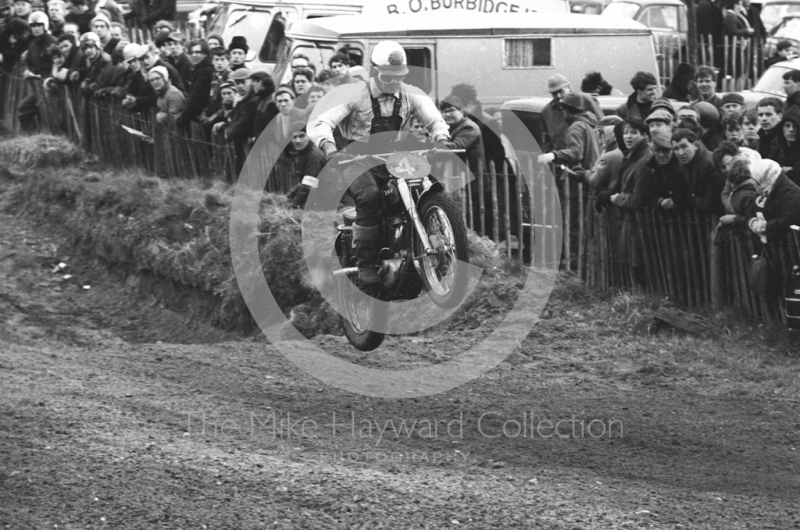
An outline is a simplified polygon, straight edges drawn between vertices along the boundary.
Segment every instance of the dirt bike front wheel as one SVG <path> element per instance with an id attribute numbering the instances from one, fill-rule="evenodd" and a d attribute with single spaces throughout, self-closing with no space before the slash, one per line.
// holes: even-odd
<path id="1" fill-rule="evenodd" d="M 415 255 L 420 256 L 421 277 L 428 294 L 437 306 L 448 309 L 458 306 L 464 298 L 468 285 L 468 271 L 466 266 L 469 262 L 469 251 L 466 230 L 459 209 L 451 198 L 441 191 L 424 198 L 418 207 L 421 222 L 435 252 L 426 256 L 419 237 L 415 237 Z"/>
<path id="2" fill-rule="evenodd" d="M 375 287 L 365 296 L 350 278 L 342 277 L 338 279 L 339 305 L 341 320 L 345 335 L 350 343 L 357 349 L 361 351 L 370 351 L 379 347 L 385 338 L 385 334 L 372 330 L 377 329 L 385 329 L 387 315 L 386 314 L 385 305 L 378 300 L 380 286 Z"/>

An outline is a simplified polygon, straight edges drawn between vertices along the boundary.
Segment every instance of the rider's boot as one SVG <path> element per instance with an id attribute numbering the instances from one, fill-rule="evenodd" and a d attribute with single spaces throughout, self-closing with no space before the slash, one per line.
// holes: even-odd
<path id="1" fill-rule="evenodd" d="M 377 272 L 379 252 L 378 246 L 379 230 L 378 226 L 365 227 L 354 223 L 353 228 L 353 237 L 356 244 L 356 255 L 359 272 L 358 274 L 359 284 L 362 289 L 383 283 Z"/>

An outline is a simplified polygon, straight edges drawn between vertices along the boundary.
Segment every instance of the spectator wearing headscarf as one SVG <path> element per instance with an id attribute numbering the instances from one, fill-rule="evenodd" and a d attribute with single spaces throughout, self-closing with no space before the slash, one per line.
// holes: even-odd
<path id="1" fill-rule="evenodd" d="M 754 186 L 738 186 L 732 198 L 732 203 L 735 213 L 746 216 L 748 228 L 766 242 L 778 241 L 786 234 L 791 226 L 800 224 L 800 188 L 783 173 L 777 162 L 767 159 L 749 163 L 751 164 L 742 170 L 744 180 L 750 172 Z"/>
<path id="2" fill-rule="evenodd" d="M 185 106 L 185 97 L 182 92 L 172 85 L 169 74 L 166 68 L 162 66 L 155 66 L 148 71 L 148 79 L 154 90 L 157 100 L 157 109 L 158 107 L 157 119 L 158 123 L 168 127 L 172 127 L 177 119 L 183 111 Z"/>

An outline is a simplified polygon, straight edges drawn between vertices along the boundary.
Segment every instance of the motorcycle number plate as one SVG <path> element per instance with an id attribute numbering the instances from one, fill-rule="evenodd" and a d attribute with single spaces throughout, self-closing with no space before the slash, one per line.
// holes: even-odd
<path id="1" fill-rule="evenodd" d="M 399 179 L 417 179 L 427 177 L 430 173 L 431 167 L 428 161 L 423 157 L 414 153 L 401 151 L 393 153 L 387 158 L 386 167 L 390 174 Z"/>

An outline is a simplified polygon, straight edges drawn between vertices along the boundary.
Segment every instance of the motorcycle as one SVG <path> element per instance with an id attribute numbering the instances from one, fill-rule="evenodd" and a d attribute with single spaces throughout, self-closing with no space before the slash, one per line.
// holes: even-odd
<path id="1" fill-rule="evenodd" d="M 447 194 L 443 185 L 430 176 L 430 165 L 424 157 L 432 154 L 464 152 L 453 150 L 431 149 L 420 151 L 409 151 L 375 155 L 361 155 L 339 163 L 344 164 L 369 160 L 385 164 L 390 177 L 382 196 L 380 231 L 379 275 L 384 283 L 362 291 L 358 281 L 358 272 L 352 228 L 356 218 L 355 207 L 342 211 L 343 223 L 336 228 L 335 252 L 342 268 L 333 272 L 337 285 L 337 295 L 344 332 L 350 343 L 360 351 L 369 351 L 378 348 L 385 338 L 383 330 L 388 318 L 385 301 L 417 299 L 423 288 L 438 307 L 452 309 L 461 303 L 467 291 L 469 254 L 467 232 L 458 206 Z"/>

